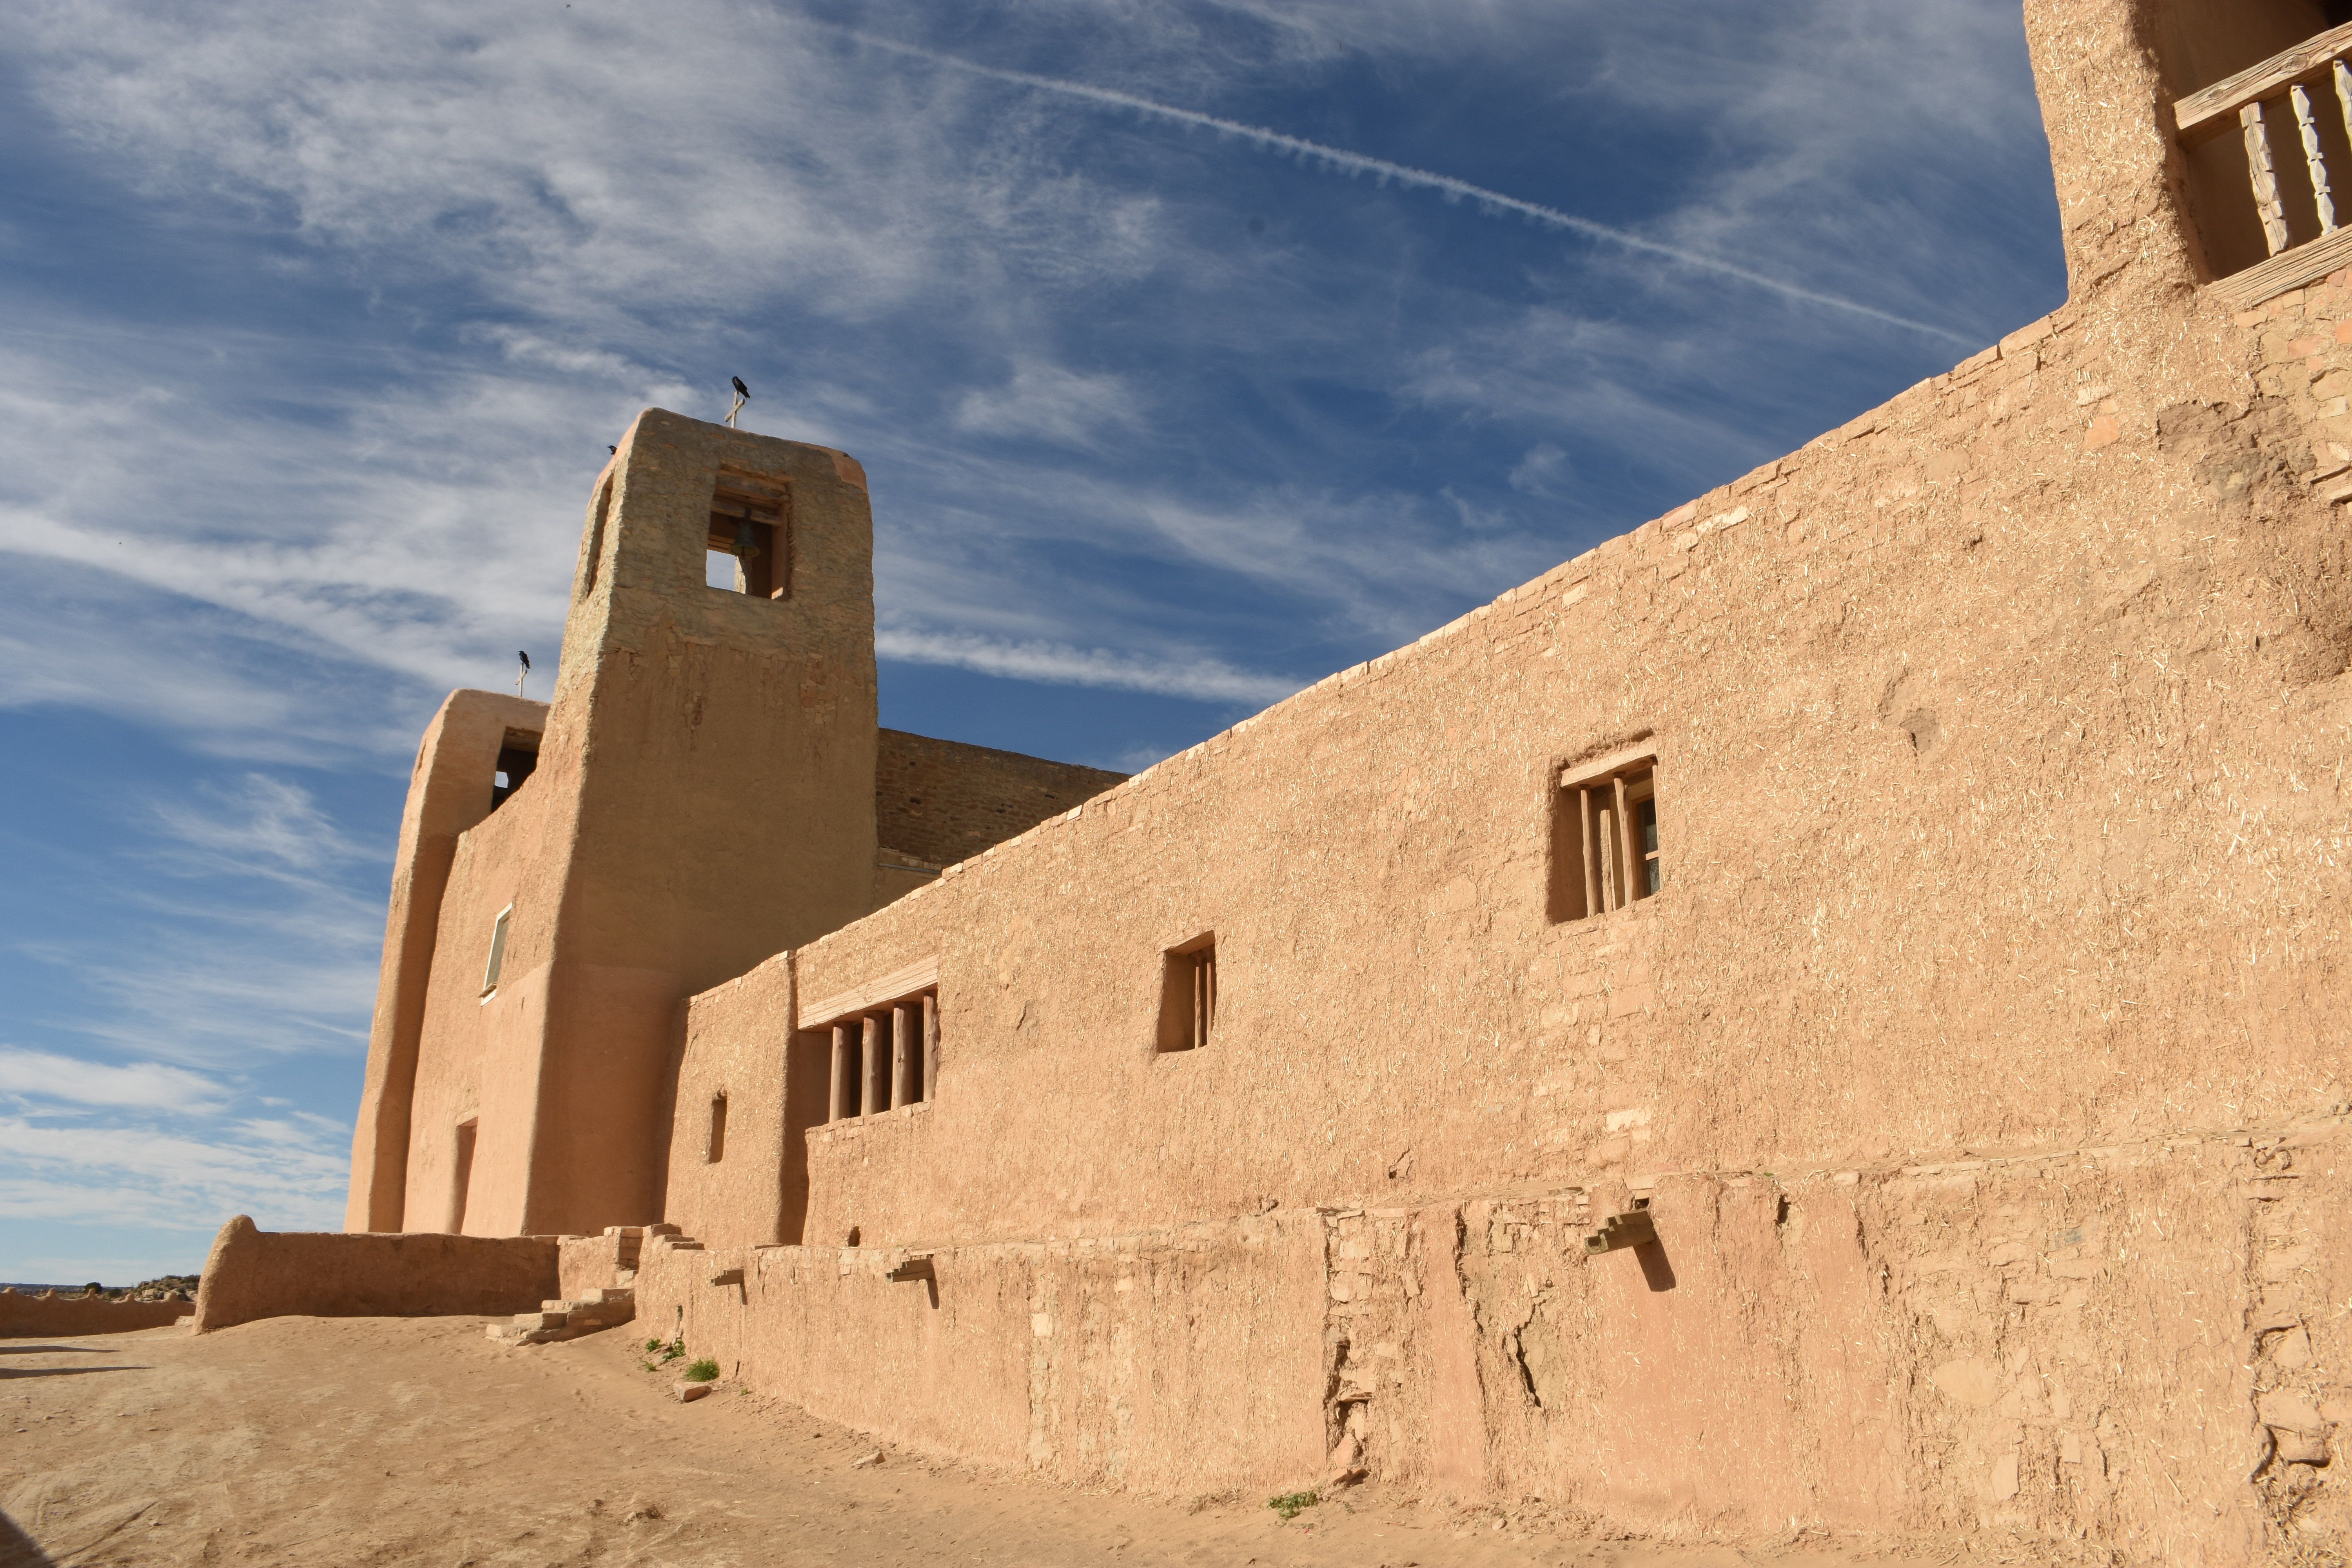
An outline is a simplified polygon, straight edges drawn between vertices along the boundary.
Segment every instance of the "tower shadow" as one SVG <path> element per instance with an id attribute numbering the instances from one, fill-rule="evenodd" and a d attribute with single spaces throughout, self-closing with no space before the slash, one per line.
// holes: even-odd
<path id="1" fill-rule="evenodd" d="M 5 1512 L 0 1512 L 0 1568 L 58 1568 L 55 1561 Z"/>

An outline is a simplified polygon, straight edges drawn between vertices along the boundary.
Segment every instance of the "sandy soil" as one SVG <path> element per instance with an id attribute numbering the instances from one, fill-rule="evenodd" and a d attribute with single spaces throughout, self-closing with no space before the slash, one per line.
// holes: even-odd
<path id="1" fill-rule="evenodd" d="M 627 1328 L 559 1345 L 509 1350 L 490 1344 L 473 1320 L 270 1320 L 194 1339 L 178 1327 L 72 1341 L 0 1340 L 0 1566 L 215 1563 L 492 1567 L 598 1563 L 709 1568 L 736 1564 L 1186 1564 L 1337 1565 L 1617 1564 L 1661 1568 L 1765 1563 L 1782 1568 L 1970 1562 L 1947 1551 L 1910 1556 L 1801 1542 L 1704 1550 L 1593 1540 L 1531 1513 L 1433 1508 L 1363 1488 L 1281 1522 L 1260 1498 L 1192 1502 L 1083 1493 L 887 1452 L 880 1465 L 853 1468 L 875 1443 L 728 1384 L 691 1405 L 668 1399 L 669 1373 L 647 1373 Z"/>

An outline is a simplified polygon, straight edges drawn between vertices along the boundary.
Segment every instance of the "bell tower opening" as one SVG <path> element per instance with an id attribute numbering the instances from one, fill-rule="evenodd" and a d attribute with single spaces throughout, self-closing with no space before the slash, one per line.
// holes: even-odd
<path id="1" fill-rule="evenodd" d="M 722 466 L 715 486 L 710 508 L 705 581 L 708 586 L 760 599 L 782 600 L 792 597 L 792 536 L 789 486 L 784 480 Z"/>

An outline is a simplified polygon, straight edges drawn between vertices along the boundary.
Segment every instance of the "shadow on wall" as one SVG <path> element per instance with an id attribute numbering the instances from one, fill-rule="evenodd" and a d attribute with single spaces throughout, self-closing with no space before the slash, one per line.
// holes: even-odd
<path id="1" fill-rule="evenodd" d="M 5 1513 L 0 1513 L 0 1568 L 56 1568 L 55 1560 L 48 1555 Z"/>
<path id="2" fill-rule="evenodd" d="M 1649 1289 L 1654 1293 L 1675 1289 L 1676 1279 L 1662 1242 L 1653 1239 L 1633 1248 Z"/>
<path id="3" fill-rule="evenodd" d="M 1648 1199 L 1641 1199 L 1633 1209 L 1611 1215 L 1600 1227 L 1585 1237 L 1584 1249 L 1589 1258 L 1622 1250 L 1632 1250 L 1639 1263 L 1646 1285 L 1653 1293 L 1672 1290 L 1677 1280 L 1648 1207 Z"/>

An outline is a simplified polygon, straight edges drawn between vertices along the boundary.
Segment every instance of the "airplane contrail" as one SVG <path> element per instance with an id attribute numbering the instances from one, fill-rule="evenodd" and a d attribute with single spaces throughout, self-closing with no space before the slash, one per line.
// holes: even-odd
<path id="1" fill-rule="evenodd" d="M 973 62 L 951 55 L 847 28 L 835 29 L 860 45 L 995 80 L 1129 110 L 1178 124 L 1203 128 L 1242 139 L 1259 147 L 1321 162 L 1324 165 L 1438 193 L 1450 201 L 1469 199 L 1489 213 L 1511 213 L 1606 244 L 1738 279 L 1783 297 L 1861 316 L 1907 330 L 1963 342 L 1973 342 L 1965 335 L 1829 293 L 1802 287 L 1701 252 L 1647 239 L 1628 231 L 1444 174 L 1292 136 L 1274 130 L 1170 105 L 1123 91 Z"/>

